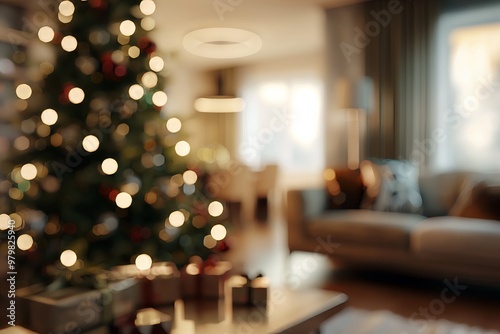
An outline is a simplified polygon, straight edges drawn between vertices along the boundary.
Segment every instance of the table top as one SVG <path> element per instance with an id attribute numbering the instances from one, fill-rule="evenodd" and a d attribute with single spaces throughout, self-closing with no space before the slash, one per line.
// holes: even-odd
<path id="1" fill-rule="evenodd" d="M 313 331 L 319 328 L 322 322 L 341 310 L 348 300 L 347 296 L 341 293 L 317 289 L 293 290 L 282 288 L 272 288 L 269 292 L 268 303 L 266 307 L 260 307 L 232 306 L 230 298 L 215 300 L 193 301 L 179 300 L 171 307 L 157 308 L 161 312 L 171 315 L 174 319 L 171 334 L 228 334 L 243 333 L 247 334 L 282 333 L 301 333 Z"/>

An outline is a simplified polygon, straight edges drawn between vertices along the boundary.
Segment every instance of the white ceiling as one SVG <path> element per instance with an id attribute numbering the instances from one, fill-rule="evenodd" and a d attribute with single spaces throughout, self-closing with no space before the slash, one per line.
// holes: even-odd
<path id="1" fill-rule="evenodd" d="M 324 28 L 325 20 L 323 8 L 340 6 L 365 0 L 161 0 L 156 1 L 157 9 L 153 16 L 156 21 L 156 28 L 153 32 L 152 37 L 162 53 L 169 55 L 185 66 L 201 70 L 217 69 L 238 66 L 287 56 L 317 52 L 323 49 L 324 41 Z M 229 27 L 245 29 L 256 33 L 261 36 L 263 44 L 262 49 L 256 54 L 248 57 L 230 60 L 224 59 L 209 59 L 192 55 L 183 49 L 182 42 L 184 35 L 193 30 L 210 27 Z M 216 4 L 226 4 L 228 10 L 223 13 L 217 13 Z"/>

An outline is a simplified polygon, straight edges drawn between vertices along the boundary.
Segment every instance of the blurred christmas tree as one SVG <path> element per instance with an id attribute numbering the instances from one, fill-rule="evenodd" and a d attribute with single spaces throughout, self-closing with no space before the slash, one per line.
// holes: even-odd
<path id="1" fill-rule="evenodd" d="M 58 10 L 58 28 L 43 26 L 38 32 L 38 39 L 55 47 L 56 59 L 55 64 L 43 63 L 38 66 L 44 75 L 40 89 L 34 83 L 18 84 L 16 94 L 27 105 L 16 122 L 21 134 L 14 140 L 11 159 L 2 166 L 11 184 L 6 194 L 10 199 L 11 213 L 0 216 L 4 230 L 7 219 L 16 220 L 18 253 L 18 265 L 30 265 L 35 271 L 54 274 L 66 266 L 73 270 L 94 265 L 106 267 L 133 262 L 139 254 L 147 254 L 154 260 L 170 260 L 182 265 L 192 255 L 208 256 L 225 236 L 225 228 L 213 220 L 223 212 L 221 203 L 209 201 L 203 194 L 203 171 L 193 164 L 188 164 L 189 144 L 180 138 L 181 121 L 177 118 L 163 119 L 160 112 L 167 101 L 161 73 L 165 62 L 157 53 L 155 45 L 146 35 L 155 25 L 150 15 L 156 10 L 153 0 L 109 0 L 61 1 Z"/>

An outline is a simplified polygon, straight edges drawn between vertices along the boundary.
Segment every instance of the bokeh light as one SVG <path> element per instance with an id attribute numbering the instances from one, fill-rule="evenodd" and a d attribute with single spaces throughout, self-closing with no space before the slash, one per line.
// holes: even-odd
<path id="1" fill-rule="evenodd" d="M 29 181 L 35 179 L 37 175 L 37 170 L 36 166 L 30 163 L 26 163 L 28 164 L 23 165 L 20 171 L 21 175 L 24 179 Z"/>
<path id="2" fill-rule="evenodd" d="M 214 239 L 218 241 L 222 240 L 226 237 L 227 233 L 227 232 L 226 228 L 222 225 L 220 224 L 216 224 L 218 225 L 214 225 L 211 230 L 211 235 Z"/>
<path id="3" fill-rule="evenodd" d="M 152 99 L 153 103 L 157 106 L 160 107 L 164 106 L 167 102 L 168 98 L 166 93 L 162 91 L 158 91 L 153 94 Z"/>
<path id="4" fill-rule="evenodd" d="M 152 71 L 158 72 L 162 71 L 164 67 L 164 62 L 162 58 L 158 56 L 155 56 L 150 59 L 149 64 L 150 67 Z"/>
<path id="5" fill-rule="evenodd" d="M 195 184 L 198 178 L 197 173 L 191 170 L 188 170 L 183 173 L 183 179 L 185 184 L 191 185 Z"/>
<path id="6" fill-rule="evenodd" d="M 24 250 L 25 251 L 30 249 L 33 245 L 33 238 L 28 234 L 22 234 L 24 235 L 20 235 L 17 240 L 17 245 L 20 250 Z"/>
<path id="7" fill-rule="evenodd" d="M 155 20 L 151 17 L 148 16 L 148 17 L 143 18 L 141 21 L 141 27 L 146 31 L 150 31 L 154 29 L 156 25 L 156 24 Z"/>
<path id="8" fill-rule="evenodd" d="M 224 209 L 223 204 L 218 201 L 214 201 L 210 203 L 208 207 L 208 213 L 213 217 L 218 217 L 223 213 Z"/>
<path id="9" fill-rule="evenodd" d="M 16 93 L 17 97 L 23 100 L 29 99 L 30 98 L 32 94 L 32 90 L 30 86 L 26 84 L 19 84 L 16 89 Z"/>
<path id="10" fill-rule="evenodd" d="M 70 35 L 66 36 L 61 40 L 61 46 L 65 51 L 70 52 L 74 51 L 77 48 L 78 44 L 78 43 L 75 37 Z"/>
<path id="11" fill-rule="evenodd" d="M 183 225 L 185 221 L 185 217 L 183 213 L 180 211 L 175 211 L 170 214 L 168 219 L 170 224 L 171 225 L 175 227 L 179 227 Z"/>
<path id="12" fill-rule="evenodd" d="M 156 9 L 156 5 L 155 5 L 154 1 L 150 0 L 142 0 L 140 4 L 140 11 L 145 15 L 150 15 L 154 13 Z"/>
<path id="13" fill-rule="evenodd" d="M 92 135 L 89 135 L 85 137 L 82 142 L 82 145 L 85 150 L 90 153 L 95 152 L 99 147 L 100 143 L 97 137 Z"/>
<path id="14" fill-rule="evenodd" d="M 70 267 L 74 265 L 77 261 L 77 257 L 76 253 L 72 250 L 66 250 L 62 252 L 60 256 L 60 260 L 63 265 L 67 267 Z"/>
<path id="15" fill-rule="evenodd" d="M 152 258 L 147 254 L 139 254 L 135 260 L 135 264 L 137 268 L 138 269 L 142 271 L 151 269 L 152 263 Z"/>
<path id="16" fill-rule="evenodd" d="M 178 155 L 182 157 L 187 156 L 190 152 L 191 148 L 189 144 L 185 141 L 179 141 L 175 146 L 175 150 Z"/>
<path id="17" fill-rule="evenodd" d="M 210 249 L 214 248 L 217 244 L 217 240 L 216 240 L 210 235 L 208 235 L 204 237 L 203 243 L 206 248 Z"/>
<path id="18" fill-rule="evenodd" d="M 49 126 L 53 125 L 57 122 L 58 118 L 58 116 L 57 112 L 53 109 L 46 109 L 42 112 L 41 117 L 41 119 L 43 123 Z"/>
<path id="19" fill-rule="evenodd" d="M 115 201 L 116 205 L 120 208 L 125 209 L 131 206 L 132 202 L 132 196 L 129 194 L 125 192 L 121 192 L 116 196 Z"/>
<path id="20" fill-rule="evenodd" d="M 74 14 L 75 8 L 74 4 L 70 1 L 66 0 L 64 1 L 62 1 L 59 5 L 59 11 L 62 15 L 66 16 L 70 16 Z"/>
<path id="21" fill-rule="evenodd" d="M 104 160 L 101 165 L 101 168 L 104 173 L 108 175 L 113 175 L 118 169 L 118 164 L 116 160 L 111 158 L 108 158 Z"/>
<path id="22" fill-rule="evenodd" d="M 51 42 L 54 38 L 55 34 L 54 30 L 50 27 L 48 26 L 44 26 L 40 28 L 38 32 L 38 37 L 40 40 L 41 41 L 47 43 Z"/>
<path id="23" fill-rule="evenodd" d="M 153 72 L 147 72 L 142 76 L 141 81 L 144 86 L 148 88 L 152 88 L 156 86 L 158 82 L 158 76 Z"/>
<path id="24" fill-rule="evenodd" d="M 173 117 L 175 118 L 170 118 L 166 123 L 167 130 L 171 132 L 172 133 L 176 133 L 180 131 L 182 127 L 182 125 L 181 121 L 177 118 Z"/>
<path id="25" fill-rule="evenodd" d="M 139 57 L 140 53 L 140 49 L 136 46 L 133 46 L 128 49 L 128 54 L 131 58 L 135 58 Z"/>
<path id="26" fill-rule="evenodd" d="M 129 89 L 129 95 L 132 99 L 137 100 L 141 99 L 144 95 L 144 88 L 138 84 L 133 84 Z"/>
<path id="27" fill-rule="evenodd" d="M 135 23 L 130 20 L 124 20 L 120 25 L 120 29 L 119 27 L 121 34 L 123 34 L 125 36 L 129 36 L 133 35 L 136 29 Z"/>
<path id="28" fill-rule="evenodd" d="M 68 95 L 68 99 L 74 104 L 79 104 L 83 101 L 85 97 L 85 93 L 84 92 L 81 88 L 77 87 L 73 87 L 69 92 Z"/>

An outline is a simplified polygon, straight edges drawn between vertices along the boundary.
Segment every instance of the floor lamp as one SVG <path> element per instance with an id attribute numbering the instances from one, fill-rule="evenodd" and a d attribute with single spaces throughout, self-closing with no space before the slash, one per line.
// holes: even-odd
<path id="1" fill-rule="evenodd" d="M 338 80 L 336 84 L 336 96 L 337 104 L 339 109 L 345 111 L 347 148 L 347 165 L 349 169 L 357 169 L 364 154 L 367 116 L 371 109 L 373 96 L 373 82 L 367 77 L 355 81 L 343 78 Z"/>

